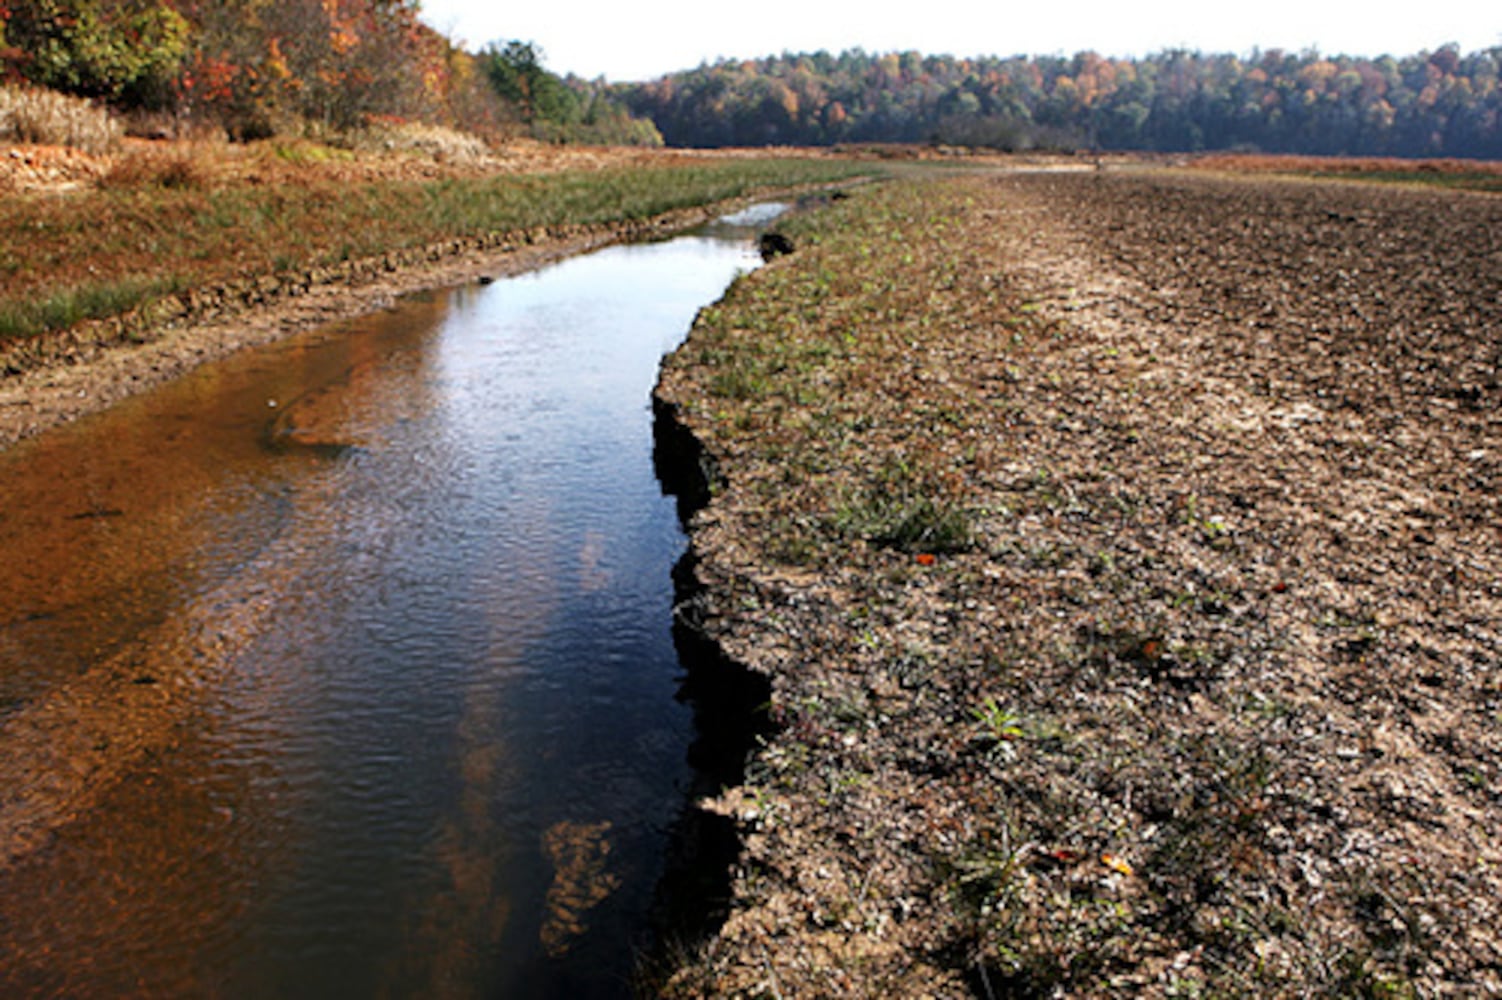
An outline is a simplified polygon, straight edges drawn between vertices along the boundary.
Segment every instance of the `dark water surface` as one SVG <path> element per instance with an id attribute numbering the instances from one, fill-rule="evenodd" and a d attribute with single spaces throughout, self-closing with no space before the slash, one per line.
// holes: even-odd
<path id="1" fill-rule="evenodd" d="M 247 353 L 0 456 L 0 753 L 12 754 L 0 818 L 20 830 L 19 809 L 41 809 L 43 835 L 15 840 L 0 870 L 0 994 L 96 996 L 622 996 L 689 775 L 690 709 L 675 701 L 679 672 L 670 636 L 671 568 L 683 539 L 652 470 L 649 395 L 660 359 L 737 272 L 755 266 L 747 229 L 720 226 L 662 243 L 611 248 L 521 277 L 414 298 L 384 314 Z M 61 759 L 17 769 L 28 736 L 55 734 Z"/>

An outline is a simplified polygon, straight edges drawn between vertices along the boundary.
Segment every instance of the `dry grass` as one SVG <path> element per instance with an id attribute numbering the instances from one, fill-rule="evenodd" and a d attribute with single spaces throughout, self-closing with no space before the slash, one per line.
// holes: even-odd
<path id="1" fill-rule="evenodd" d="M 94 154 L 110 153 L 117 148 L 124 134 L 123 126 L 107 111 L 85 100 L 42 89 L 0 85 L 0 141 L 6 141 L 70 147 Z"/>
<path id="2" fill-rule="evenodd" d="M 1218 153 L 1195 157 L 1190 163 L 1197 169 L 1256 174 L 1279 174 L 1407 183 L 1488 191 L 1502 191 L 1502 162 L 1449 159 L 1414 160 L 1391 157 L 1330 157 L 1277 154 L 1240 154 Z"/>
<path id="3" fill-rule="evenodd" d="M 203 147 L 185 144 L 173 144 L 159 147 L 152 145 L 136 146 L 116 157 L 97 181 L 99 188 L 109 190 L 145 189 L 158 188 L 165 189 L 202 190 L 213 186 L 216 179 L 215 156 Z"/>
<path id="4" fill-rule="evenodd" d="M 490 152 L 486 144 L 479 136 L 440 126 L 397 120 L 375 120 L 365 129 L 349 137 L 348 142 L 354 149 L 394 152 L 407 152 L 429 157 L 444 162 L 461 163 L 481 161 Z"/>

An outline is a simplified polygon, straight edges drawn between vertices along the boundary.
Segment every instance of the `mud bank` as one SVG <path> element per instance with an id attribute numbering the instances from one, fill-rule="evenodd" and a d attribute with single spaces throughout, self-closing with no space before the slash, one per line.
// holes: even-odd
<path id="1" fill-rule="evenodd" d="M 694 775 L 684 810 L 673 827 L 666 870 L 659 888 L 654 922 L 658 948 L 644 965 L 642 989 L 658 989 L 675 971 L 675 956 L 697 948 L 718 931 L 730 913 L 732 871 L 741 851 L 735 816 L 717 803 L 716 796 L 745 782 L 745 764 L 758 743 L 769 737 L 773 728 L 767 713 L 771 692 L 769 679 L 727 656 L 705 625 L 706 589 L 697 572 L 698 558 L 691 544 L 673 569 L 674 595 L 673 637 L 684 676 L 678 697 L 693 706 L 696 737 L 688 752 Z M 679 416 L 678 408 L 653 395 L 654 466 L 665 495 L 674 496 L 684 531 L 721 485 L 714 463 Z"/>

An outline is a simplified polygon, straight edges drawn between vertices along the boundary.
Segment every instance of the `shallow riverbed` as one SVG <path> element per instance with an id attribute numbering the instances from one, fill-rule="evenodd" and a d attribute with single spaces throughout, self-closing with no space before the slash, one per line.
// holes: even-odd
<path id="1" fill-rule="evenodd" d="M 670 634 L 671 566 L 683 546 L 672 506 L 652 473 L 649 395 L 659 360 L 735 274 L 756 264 L 749 235 L 776 207 L 662 243 L 613 247 L 520 277 L 413 298 L 382 314 L 249 352 L 0 455 L 0 849 L 0 991 L 10 995 L 622 995 L 665 859 L 668 828 L 684 804 L 692 714 L 676 697 L 679 671 Z"/>

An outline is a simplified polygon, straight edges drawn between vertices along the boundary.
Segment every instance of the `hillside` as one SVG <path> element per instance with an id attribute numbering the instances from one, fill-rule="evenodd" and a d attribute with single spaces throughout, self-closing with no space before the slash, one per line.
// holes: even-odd
<path id="1" fill-rule="evenodd" d="M 13 89 L 22 85 L 89 99 L 122 115 L 131 133 L 155 138 L 220 133 L 242 142 L 284 134 L 324 139 L 375 126 L 415 122 L 463 130 L 491 142 L 526 134 L 552 141 L 654 146 L 662 141 L 649 123 L 631 117 L 605 89 L 581 80 L 565 81 L 542 66 L 542 51 L 531 43 L 496 41 L 473 53 L 421 22 L 416 0 L 8 0 L 0 5 L 0 86 Z M 17 129 L 6 121 L 5 93 L 0 90 L 0 142 Z"/>

